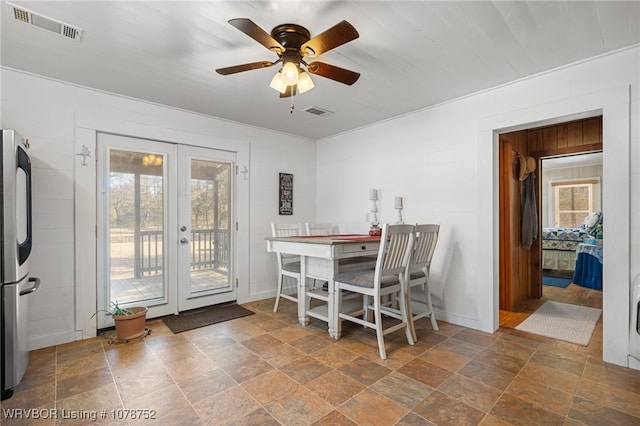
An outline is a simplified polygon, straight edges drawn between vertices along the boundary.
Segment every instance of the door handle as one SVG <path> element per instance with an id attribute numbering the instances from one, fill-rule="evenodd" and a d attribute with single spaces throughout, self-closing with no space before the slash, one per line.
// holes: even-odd
<path id="1" fill-rule="evenodd" d="M 180 243 L 182 244 L 186 244 L 188 243 L 188 239 L 184 237 L 180 239 Z"/>

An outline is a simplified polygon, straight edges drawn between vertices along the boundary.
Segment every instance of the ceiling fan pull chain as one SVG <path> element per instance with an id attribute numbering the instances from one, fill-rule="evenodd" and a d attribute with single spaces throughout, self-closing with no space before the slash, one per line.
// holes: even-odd
<path id="1" fill-rule="evenodd" d="M 294 93 L 292 89 L 291 99 L 290 114 L 293 114 L 294 110 Z"/>

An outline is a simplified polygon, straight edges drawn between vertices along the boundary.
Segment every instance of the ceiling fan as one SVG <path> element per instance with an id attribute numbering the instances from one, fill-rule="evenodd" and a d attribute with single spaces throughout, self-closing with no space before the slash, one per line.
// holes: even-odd
<path id="1" fill-rule="evenodd" d="M 227 75 L 245 71 L 270 67 L 279 63 L 283 64 L 282 69 L 278 71 L 272 80 L 270 86 L 280 92 L 280 97 L 294 96 L 296 92 L 303 93 L 314 87 L 313 83 L 307 72 L 316 75 L 331 79 L 347 85 L 353 85 L 358 79 L 361 74 L 340 67 L 317 61 L 307 63 L 306 59 L 315 57 L 359 37 L 357 30 L 348 22 L 344 20 L 320 34 L 312 38 L 309 31 L 300 25 L 292 24 L 284 24 L 276 26 L 269 34 L 248 18 L 235 18 L 227 22 L 278 55 L 278 59 L 274 62 L 270 61 L 261 61 L 216 69 L 217 74 Z"/>

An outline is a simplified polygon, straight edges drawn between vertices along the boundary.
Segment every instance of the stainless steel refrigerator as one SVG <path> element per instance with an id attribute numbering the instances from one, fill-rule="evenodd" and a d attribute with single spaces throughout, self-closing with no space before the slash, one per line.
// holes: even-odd
<path id="1" fill-rule="evenodd" d="M 16 131 L 3 129 L 1 134 L 0 189 L 0 232 L 1 270 L 0 279 L 1 291 L 0 326 L 1 336 L 0 367 L 2 392 L 1 399 L 6 399 L 12 396 L 14 387 L 19 384 L 23 377 L 29 361 L 28 340 L 28 304 L 31 294 L 37 290 L 40 282 L 39 278 L 29 277 L 29 259 L 31 252 L 33 239 L 31 183 L 32 178 L 30 157 L 27 151 L 28 147 L 26 142 Z"/>

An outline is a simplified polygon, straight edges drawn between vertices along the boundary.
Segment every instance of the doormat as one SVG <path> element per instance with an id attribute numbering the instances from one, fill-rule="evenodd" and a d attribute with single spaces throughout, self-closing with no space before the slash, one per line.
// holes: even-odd
<path id="1" fill-rule="evenodd" d="M 602 312 L 602 309 L 581 306 L 551 301 L 547 301 L 530 316 L 515 328 L 515 329 L 577 344 L 584 346 L 588 346 L 597 322 Z"/>
<path id="2" fill-rule="evenodd" d="M 559 277 L 555 277 L 544 275 L 543 274 L 542 281 L 543 285 L 565 288 L 572 282 L 572 279 Z"/>
<path id="3" fill-rule="evenodd" d="M 216 305 L 188 311 L 175 315 L 163 318 L 164 323 L 174 334 L 230 320 L 255 314 L 254 312 L 234 303 L 235 304 Z"/>

